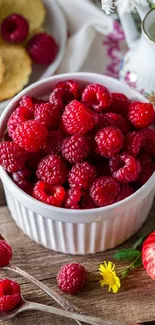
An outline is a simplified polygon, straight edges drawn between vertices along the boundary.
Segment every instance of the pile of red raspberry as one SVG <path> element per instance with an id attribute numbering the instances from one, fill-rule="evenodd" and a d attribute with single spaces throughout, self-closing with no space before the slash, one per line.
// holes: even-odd
<path id="1" fill-rule="evenodd" d="M 150 128 L 154 120 L 155 115 L 153 106 L 148 103 L 132 102 L 122 93 L 111 93 L 103 85 L 95 84 L 90 84 L 82 88 L 76 81 L 66 80 L 57 84 L 53 89 L 48 101 L 25 96 L 19 102 L 17 107 L 8 120 L 6 137 L 7 141 L 0 144 L 0 163 L 9 174 L 13 181 L 24 191 L 38 200 L 50 205 L 72 209 L 89 209 L 107 206 L 124 199 L 133 193 L 147 181 L 153 173 L 155 169 L 154 159 L 155 155 L 155 131 Z"/>

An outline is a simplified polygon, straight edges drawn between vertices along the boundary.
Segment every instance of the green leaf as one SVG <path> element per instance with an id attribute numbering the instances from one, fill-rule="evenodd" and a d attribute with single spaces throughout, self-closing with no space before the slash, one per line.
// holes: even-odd
<path id="1" fill-rule="evenodd" d="M 130 248 L 126 249 L 124 249 L 119 251 L 113 255 L 113 257 L 115 260 L 122 261 L 131 261 L 139 256 L 140 256 L 141 252 L 140 254 L 140 251 Z"/>
<path id="2" fill-rule="evenodd" d="M 126 270 L 122 271 L 121 276 L 123 279 L 127 277 L 130 271 L 130 269 L 124 269 Z"/>
<path id="3" fill-rule="evenodd" d="M 137 268 L 143 265 L 142 262 L 142 257 L 141 256 L 135 261 L 134 266 L 134 268 Z"/>

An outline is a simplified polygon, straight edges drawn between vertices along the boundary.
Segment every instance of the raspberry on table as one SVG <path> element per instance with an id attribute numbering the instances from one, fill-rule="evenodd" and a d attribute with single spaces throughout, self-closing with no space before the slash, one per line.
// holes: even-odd
<path id="1" fill-rule="evenodd" d="M 78 293 L 85 285 L 87 281 L 88 277 L 88 275 L 86 269 L 81 265 L 77 263 L 70 263 L 61 267 L 61 268 L 57 276 L 57 282 L 59 289 L 68 294 L 69 294 L 73 295 Z"/>
<path id="2" fill-rule="evenodd" d="M 125 134 L 129 132 L 131 127 L 127 119 L 124 117 L 122 115 L 110 112 L 109 113 L 101 114 L 99 120 L 99 124 L 100 124 L 102 128 L 110 126 L 112 126 L 116 127 L 121 130 L 122 133 Z"/>
<path id="3" fill-rule="evenodd" d="M 40 150 L 43 146 L 46 140 L 48 132 L 46 127 L 40 122 L 33 120 L 28 121 L 24 122 L 16 127 L 15 131 L 12 136 L 15 143 L 19 145 L 20 147 L 25 149 L 28 152 L 36 152 Z"/>
<path id="4" fill-rule="evenodd" d="M 65 189 L 61 186 L 54 186 L 46 183 L 42 181 L 38 181 L 35 186 L 33 190 L 33 197 L 42 202 L 53 206 L 60 207 L 62 206 L 65 196 Z"/>
<path id="5" fill-rule="evenodd" d="M 55 128 L 58 126 L 60 119 L 60 110 L 58 106 L 55 106 L 49 102 L 45 102 L 47 103 L 36 104 L 35 106 L 34 119 L 39 122 L 43 124 L 48 128 Z"/>
<path id="6" fill-rule="evenodd" d="M 52 154 L 51 154 L 42 159 L 38 166 L 38 168 L 36 174 L 39 180 L 41 180 L 46 183 L 53 185 L 61 185 L 67 180 L 68 174 L 68 169 L 67 167 L 60 156 Z"/>
<path id="7" fill-rule="evenodd" d="M 6 17 L 2 22 L 1 27 L 1 34 L 2 38 L 8 42 L 13 43 L 20 43 L 24 41 L 27 38 L 29 30 L 29 25 L 27 20 L 22 16 L 18 14 L 15 13 L 11 15 Z"/>
<path id="8" fill-rule="evenodd" d="M 95 139 L 97 146 L 97 153 L 106 158 L 110 158 L 116 156 L 120 151 L 123 147 L 124 139 L 124 137 L 122 133 L 118 128 L 109 126 L 110 127 L 105 127 L 105 128 L 98 131 L 95 137 Z"/>
<path id="9" fill-rule="evenodd" d="M 17 282 L 7 279 L 0 278 L 0 312 L 5 312 L 13 310 L 21 301 L 22 300 L 20 288 L 19 284 Z"/>
<path id="10" fill-rule="evenodd" d="M 36 63 L 41 64 L 48 64 L 52 63 L 55 59 L 57 55 L 59 48 L 57 44 L 55 39 L 50 35 L 46 34 L 48 33 L 41 32 L 33 36 L 29 41 L 27 46 L 27 50 L 30 56 Z"/>
<path id="11" fill-rule="evenodd" d="M 129 133 L 125 136 L 124 143 L 124 151 L 134 156 L 137 156 L 145 145 L 145 136 L 141 133 L 143 132 L 136 131 L 134 131 Z"/>
<path id="12" fill-rule="evenodd" d="M 63 141 L 61 148 L 61 152 L 63 157 L 64 158 L 69 162 L 72 164 L 75 163 L 81 162 L 86 159 L 89 153 L 89 145 L 87 139 L 84 135 L 77 135 L 79 134 L 68 137 Z"/>
<path id="13" fill-rule="evenodd" d="M 147 128 L 140 131 L 144 136 L 145 138 L 145 144 L 144 149 L 143 151 L 147 154 L 151 156 L 154 156 L 155 154 L 155 130 L 149 129 L 151 128 Z"/>
<path id="14" fill-rule="evenodd" d="M 44 143 L 43 148 L 45 152 L 45 153 L 50 154 L 60 154 L 61 152 L 61 146 L 64 139 L 64 136 L 60 131 L 56 130 L 49 130 L 47 138 L 45 144 Z"/>
<path id="15" fill-rule="evenodd" d="M 0 165 L 4 167 L 4 169 L 10 173 L 13 173 L 18 171 L 18 170 L 23 168 L 27 157 L 27 154 L 25 150 L 19 147 L 16 143 L 7 141 L 8 142 L 4 142 L 0 143 Z"/>
<path id="16" fill-rule="evenodd" d="M 64 204 L 63 206 L 66 208 L 71 209 L 90 209 L 95 208 L 95 206 L 93 202 L 90 197 L 89 193 L 86 191 L 81 189 L 71 188 L 66 192 Z"/>
<path id="17" fill-rule="evenodd" d="M 77 82 L 73 80 L 67 80 L 57 83 L 54 89 L 66 89 L 70 91 L 68 92 L 70 92 L 72 96 L 72 100 L 75 99 L 79 99 L 80 95 L 80 90 L 79 86 Z"/>
<path id="18" fill-rule="evenodd" d="M 109 111 L 114 113 L 121 114 L 121 115 L 126 117 L 128 115 L 129 109 L 131 102 L 124 94 L 120 93 L 112 93 L 112 101 L 110 106 Z"/>
<path id="19" fill-rule="evenodd" d="M 64 126 L 68 133 L 73 135 L 76 134 L 84 134 L 93 129 L 96 124 L 97 124 L 98 120 L 97 115 L 92 112 L 91 110 L 81 103 L 76 100 L 73 100 L 66 106 L 62 116 L 62 121 Z"/>
<path id="20" fill-rule="evenodd" d="M 0 267 L 4 267 L 8 265 L 12 257 L 12 249 L 10 245 L 4 240 L 0 240 Z"/>
<path id="21" fill-rule="evenodd" d="M 128 118 L 130 122 L 136 129 L 140 129 L 145 128 L 151 125 L 153 122 L 155 115 L 154 109 L 152 104 L 148 103 L 137 102 L 133 102 L 130 106 L 128 116 Z"/>
<path id="22" fill-rule="evenodd" d="M 11 115 L 8 121 L 7 126 L 8 132 L 10 137 L 12 137 L 15 131 L 17 126 L 29 120 L 33 119 L 33 114 L 31 110 L 28 107 L 20 106 L 15 109 L 15 110 Z"/>
<path id="23" fill-rule="evenodd" d="M 141 166 L 139 160 L 132 156 L 126 153 L 123 153 L 110 160 L 109 164 L 113 177 L 118 181 L 123 184 L 132 183 L 130 182 L 135 182 L 140 174 L 141 170 Z"/>
<path id="24" fill-rule="evenodd" d="M 146 154 L 140 154 L 138 157 L 139 162 L 140 160 L 141 168 L 141 172 L 137 180 L 137 184 L 140 186 L 144 185 L 152 175 L 154 173 L 155 169 L 155 165 L 153 161 L 150 156 L 149 156 Z"/>
<path id="25" fill-rule="evenodd" d="M 69 173 L 68 181 L 71 188 L 80 189 L 89 189 L 89 188 L 95 179 L 96 177 L 96 170 L 94 166 L 93 166 L 88 162 L 81 162 L 83 163 L 78 163 L 73 166 Z"/>
<path id="26" fill-rule="evenodd" d="M 107 110 L 111 103 L 111 95 L 107 88 L 102 85 L 98 84 L 90 84 L 86 86 L 82 93 L 82 102 L 87 106 L 91 108 L 96 112 L 102 112 L 106 110 Z"/>
<path id="27" fill-rule="evenodd" d="M 115 203 L 123 200 L 128 197 L 134 193 L 134 191 L 133 187 L 129 184 L 122 184 L 120 188 L 120 192 L 116 198 L 115 201 Z"/>
<path id="28" fill-rule="evenodd" d="M 90 195 L 96 207 L 102 207 L 113 204 L 120 191 L 120 186 L 118 182 L 112 177 L 108 176 L 103 176 L 103 177 L 96 179 L 92 185 L 90 189 Z"/>

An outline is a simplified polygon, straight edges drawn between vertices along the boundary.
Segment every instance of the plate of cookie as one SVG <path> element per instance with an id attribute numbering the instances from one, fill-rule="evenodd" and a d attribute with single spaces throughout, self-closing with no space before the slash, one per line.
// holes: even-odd
<path id="1" fill-rule="evenodd" d="M 53 75 L 57 69 L 63 57 L 65 49 L 67 37 L 67 25 L 63 14 L 56 0 L 0 0 L 0 83 L 0 115 L 9 102 L 9 100 L 26 86 L 31 84 L 36 81 Z"/>

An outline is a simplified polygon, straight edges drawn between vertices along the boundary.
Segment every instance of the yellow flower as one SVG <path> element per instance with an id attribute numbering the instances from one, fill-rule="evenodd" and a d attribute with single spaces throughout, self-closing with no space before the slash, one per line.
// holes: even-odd
<path id="1" fill-rule="evenodd" d="M 117 293 L 121 285 L 120 280 L 116 274 L 115 267 L 115 265 L 111 262 L 109 261 L 107 264 L 104 260 L 104 264 L 101 264 L 99 267 L 100 274 L 103 278 L 103 280 L 100 280 L 100 284 L 102 288 L 104 285 L 108 285 L 109 286 L 109 290 L 107 291 L 111 291 L 112 288 L 113 293 Z"/>

